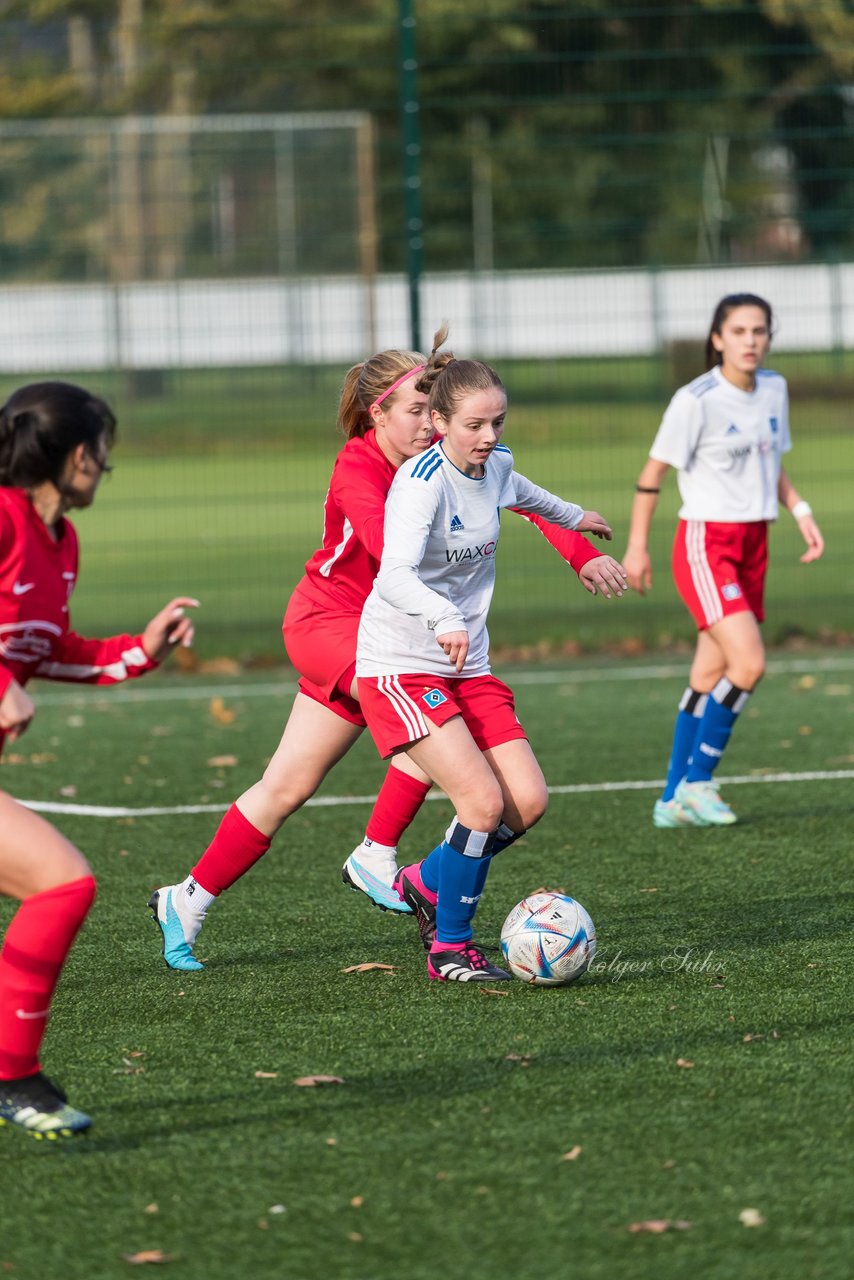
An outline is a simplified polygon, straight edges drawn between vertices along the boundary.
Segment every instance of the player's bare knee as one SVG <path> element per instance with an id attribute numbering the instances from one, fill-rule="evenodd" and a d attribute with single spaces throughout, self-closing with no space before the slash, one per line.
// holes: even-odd
<path id="1" fill-rule="evenodd" d="M 749 692 L 753 690 L 762 678 L 765 672 L 765 662 L 764 655 L 755 659 L 751 658 L 742 661 L 727 672 L 727 678 L 738 688 Z"/>
<path id="2" fill-rule="evenodd" d="M 300 773 L 292 774 L 286 777 L 271 775 L 267 772 L 263 777 L 261 783 L 270 809 L 282 820 L 304 805 L 315 793 L 318 783 L 314 778 Z"/>

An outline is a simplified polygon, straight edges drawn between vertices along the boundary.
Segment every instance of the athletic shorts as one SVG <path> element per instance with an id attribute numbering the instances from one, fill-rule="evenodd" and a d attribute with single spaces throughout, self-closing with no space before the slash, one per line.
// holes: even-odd
<path id="1" fill-rule="evenodd" d="M 427 736 L 431 725 L 440 726 L 456 715 L 461 715 L 479 749 L 483 751 L 510 741 L 527 737 L 516 715 L 512 689 L 492 675 L 468 678 L 439 677 L 428 674 L 403 674 L 358 678 L 362 709 L 381 757 L 385 758 Z"/>
<path id="2" fill-rule="evenodd" d="M 355 676 L 355 660 L 359 615 L 351 612 L 332 612 L 320 608 L 297 589 L 292 595 L 284 617 L 282 630 L 288 657 L 300 676 L 298 683 L 300 692 L 323 705 L 344 720 L 364 728 L 366 721 L 359 704 L 349 693 Z"/>
<path id="3" fill-rule="evenodd" d="M 680 520 L 673 547 L 672 566 L 676 587 L 700 630 L 704 630 L 732 614 L 750 610 L 760 622 L 764 619 L 764 585 L 768 560 L 766 522 L 715 522 Z"/>

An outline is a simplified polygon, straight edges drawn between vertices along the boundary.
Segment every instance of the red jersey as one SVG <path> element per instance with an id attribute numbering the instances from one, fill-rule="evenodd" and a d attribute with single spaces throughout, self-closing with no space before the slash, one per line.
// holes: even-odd
<path id="1" fill-rule="evenodd" d="M 376 442 L 375 431 L 371 427 L 364 436 L 348 440 L 335 462 L 324 506 L 323 544 L 306 564 L 305 575 L 296 589 L 322 606 L 360 613 L 378 573 L 382 550 L 386 499 L 397 469 L 384 455 Z M 577 573 L 590 560 L 604 554 L 579 534 L 551 524 L 539 516 L 518 512 L 535 525 L 549 542 Z"/>
<path id="2" fill-rule="evenodd" d="M 103 684 L 119 682 L 158 666 L 144 653 L 140 636 L 120 635 L 105 639 L 86 639 L 70 631 L 68 601 L 76 581 L 78 568 L 78 539 L 73 525 L 63 517 L 57 527 L 57 540 L 52 538 L 24 489 L 0 487 L 0 698 L 13 678 L 23 685 L 34 676 L 51 679 Z"/>

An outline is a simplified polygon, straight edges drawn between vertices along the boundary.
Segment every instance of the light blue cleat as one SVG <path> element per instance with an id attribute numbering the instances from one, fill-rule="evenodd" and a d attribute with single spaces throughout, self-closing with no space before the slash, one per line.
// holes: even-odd
<path id="1" fill-rule="evenodd" d="M 368 868 L 358 857 L 362 849 L 361 844 L 347 859 L 342 869 L 341 876 L 343 883 L 349 887 L 366 895 L 368 899 L 382 910 L 398 914 L 411 914 L 411 907 L 399 897 L 392 880 L 398 871 L 393 858 L 389 858 L 387 870 L 388 880 Z"/>
<path id="2" fill-rule="evenodd" d="M 676 790 L 675 797 L 676 801 L 693 815 L 699 825 L 727 826 L 737 823 L 737 816 L 726 802 L 720 797 L 718 783 L 711 781 L 686 782 L 683 778 Z"/>
<path id="3" fill-rule="evenodd" d="M 656 828 L 663 829 L 682 828 L 692 826 L 708 825 L 674 799 L 667 801 L 659 798 L 655 803 L 653 814 L 653 824 Z"/>
<path id="4" fill-rule="evenodd" d="M 148 902 L 154 918 L 162 933 L 163 945 L 163 958 L 170 968 L 183 971 L 198 971 L 205 967 L 194 957 L 191 946 L 185 940 L 182 924 L 172 901 L 172 886 L 166 886 L 153 892 Z"/>

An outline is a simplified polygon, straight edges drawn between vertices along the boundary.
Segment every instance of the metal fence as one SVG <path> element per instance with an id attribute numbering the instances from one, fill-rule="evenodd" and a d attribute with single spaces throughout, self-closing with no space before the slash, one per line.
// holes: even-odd
<path id="1" fill-rule="evenodd" d="M 847 497 L 854 474 L 844 405 L 854 388 L 854 91 L 854 18 L 843 1 L 549 5 L 487 0 L 474 14 L 444 0 L 367 0 L 361 5 L 246 5 L 197 12 L 149 0 L 122 0 L 93 9 L 22 6 L 0 20 L 0 390 L 38 375 L 84 379 L 113 398 L 120 414 L 124 468 L 87 520 L 90 591 L 78 598 L 83 620 L 101 626 L 118 601 L 143 608 L 163 586 L 208 591 L 209 643 L 235 651 L 276 648 L 275 618 L 319 533 L 321 498 L 337 443 L 332 428 L 338 386 L 346 365 L 382 345 L 424 345 L 439 321 L 449 320 L 455 349 L 501 361 L 515 410 L 510 429 L 533 475 L 581 483 L 625 531 L 628 492 L 670 391 L 698 370 L 700 340 L 716 298 L 735 287 L 767 294 L 778 310 L 776 356 L 792 384 L 796 441 L 804 449 L 808 487 L 837 547 L 851 537 Z M 532 563 L 530 545 L 508 535 L 509 585 L 496 606 L 500 638 L 562 634 L 552 572 Z M 848 560 L 834 552 L 813 575 L 781 584 L 781 630 L 847 631 Z M 625 608 L 622 621 L 589 623 L 589 643 L 630 632 L 650 639 L 688 634 L 675 598 L 665 595 L 656 614 Z"/>

